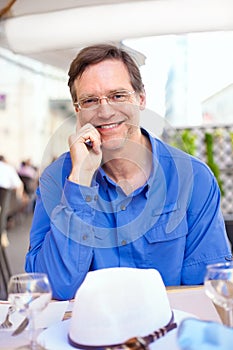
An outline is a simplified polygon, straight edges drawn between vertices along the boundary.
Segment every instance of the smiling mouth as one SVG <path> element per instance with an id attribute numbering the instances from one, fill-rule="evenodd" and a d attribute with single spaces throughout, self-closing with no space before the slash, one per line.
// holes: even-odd
<path id="1" fill-rule="evenodd" d="M 111 129 L 115 128 L 124 122 L 120 122 L 116 123 L 103 125 L 100 125 L 95 128 L 102 129 Z"/>

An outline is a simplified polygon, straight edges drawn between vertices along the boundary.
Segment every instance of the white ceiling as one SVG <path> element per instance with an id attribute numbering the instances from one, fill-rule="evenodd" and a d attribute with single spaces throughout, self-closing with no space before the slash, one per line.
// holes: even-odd
<path id="1" fill-rule="evenodd" d="M 6 17 L 10 17 L 14 16 L 14 17 L 32 14 L 45 13 L 61 10 L 73 8 L 82 7 L 92 6 L 106 4 L 120 3 L 142 1 L 140 0 L 48 0 L 39 0 L 41 1 L 35 0 L 16 0 L 11 8 L 10 13 L 6 14 Z M 9 0 L 0 0 L 0 9 L 6 6 L 12 2 Z"/>
<path id="2" fill-rule="evenodd" d="M 4 0 L 0 0 L 0 15 L 8 5 L 12 5 L 9 11 L 0 17 L 0 47 L 10 48 L 13 52 L 29 56 L 38 60 L 58 67 L 67 70 L 70 62 L 76 54 L 78 49 L 93 42 L 108 41 L 120 42 L 125 39 L 130 38 L 157 35 L 203 31 L 224 30 L 233 30 L 233 0 L 102 0 Z"/>
<path id="3" fill-rule="evenodd" d="M 102 5 L 106 5 L 124 3 L 134 3 L 142 0 L 49 0 L 39 0 L 41 1 L 33 0 L 0 0 L 0 12 L 10 6 L 10 8 L 0 19 L 4 23 L 10 19 L 30 15 L 46 14 L 69 9 L 74 9 Z M 33 58 L 47 64 L 55 66 L 64 70 L 67 70 L 72 59 L 76 56 L 77 52 L 82 46 L 77 44 L 75 47 L 70 48 L 47 51 L 42 50 L 33 54 L 34 53 L 27 54 L 28 57 Z M 4 32 L 4 26 L 0 27 L 0 47 L 11 49 Z M 133 53 L 139 64 L 143 64 L 145 57 L 139 53 L 134 51 Z M 23 52 L 19 52 L 20 54 L 24 54 Z"/>

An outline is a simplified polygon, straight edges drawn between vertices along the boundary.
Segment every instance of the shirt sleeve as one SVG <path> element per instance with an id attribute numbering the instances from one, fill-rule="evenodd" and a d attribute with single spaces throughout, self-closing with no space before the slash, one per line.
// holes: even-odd
<path id="1" fill-rule="evenodd" d="M 65 179 L 64 188 L 60 181 L 48 174 L 45 174 L 41 176 L 40 187 L 37 191 L 37 200 L 30 235 L 30 247 L 26 257 L 26 261 L 25 268 L 27 272 L 43 272 L 47 273 L 49 279 L 53 290 L 53 298 L 63 300 L 72 298 L 88 272 L 93 256 L 91 223 L 93 219 L 96 194 L 98 190 L 97 186 L 89 187 L 80 186 Z"/>
<path id="2" fill-rule="evenodd" d="M 225 226 L 220 204 L 221 202 L 220 191 L 215 178 L 210 170 L 205 165 L 201 165 L 201 170 L 199 167 L 198 171 L 194 171 L 194 186 L 187 214 L 189 228 L 186 243 L 184 260 L 182 272 L 182 284 L 202 284 L 204 280 L 206 265 L 218 262 L 225 262 L 232 259 L 231 251 L 225 228 Z"/>

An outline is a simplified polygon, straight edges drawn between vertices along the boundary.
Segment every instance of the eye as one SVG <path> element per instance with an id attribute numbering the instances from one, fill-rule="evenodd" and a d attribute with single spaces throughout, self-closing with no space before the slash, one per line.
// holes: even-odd
<path id="1" fill-rule="evenodd" d="M 96 97 L 89 97 L 91 98 L 87 98 L 80 100 L 80 102 L 79 103 L 82 108 L 87 108 L 93 105 L 98 104 L 98 98 Z"/>
<path id="2" fill-rule="evenodd" d="M 115 93 L 110 96 L 109 95 L 109 99 L 110 99 L 114 102 L 122 102 L 126 100 L 128 96 L 127 93 L 123 92 L 117 92 Z"/>

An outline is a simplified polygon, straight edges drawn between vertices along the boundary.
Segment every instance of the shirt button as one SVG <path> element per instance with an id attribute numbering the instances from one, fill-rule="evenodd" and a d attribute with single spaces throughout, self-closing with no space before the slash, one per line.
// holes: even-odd
<path id="1" fill-rule="evenodd" d="M 82 237 L 83 240 L 87 240 L 88 239 L 88 235 L 84 234 Z"/>
<path id="2" fill-rule="evenodd" d="M 85 198 L 86 203 L 87 202 L 91 202 L 92 198 L 90 195 L 87 195 Z"/>
<path id="3" fill-rule="evenodd" d="M 120 208 L 122 211 L 126 210 L 126 206 L 122 204 L 120 207 Z"/>
<path id="4" fill-rule="evenodd" d="M 227 261 L 232 261 L 233 259 L 233 257 L 231 256 L 226 256 L 225 259 Z"/>
<path id="5" fill-rule="evenodd" d="M 126 240 L 122 240 L 121 243 L 121 245 L 126 245 L 127 243 L 127 241 Z"/>
<path id="6" fill-rule="evenodd" d="M 98 199 L 98 195 L 95 195 L 94 198 L 95 201 L 99 200 Z"/>

